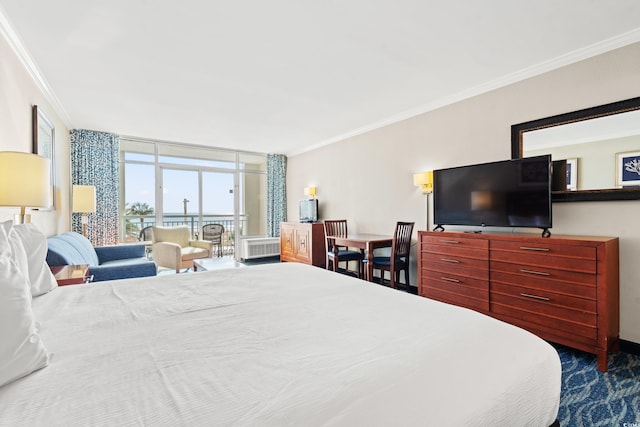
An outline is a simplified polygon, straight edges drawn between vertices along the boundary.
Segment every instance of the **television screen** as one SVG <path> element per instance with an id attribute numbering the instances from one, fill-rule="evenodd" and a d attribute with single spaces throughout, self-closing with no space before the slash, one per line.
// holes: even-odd
<path id="1" fill-rule="evenodd" d="M 434 223 L 438 225 L 459 225 L 478 226 L 551 228 L 552 219 L 551 196 L 551 155 L 532 157 L 444 169 L 434 171 Z"/>
<path id="2" fill-rule="evenodd" d="M 300 201 L 299 206 L 299 218 L 300 222 L 317 222 L 318 218 L 318 199 L 306 199 Z"/>

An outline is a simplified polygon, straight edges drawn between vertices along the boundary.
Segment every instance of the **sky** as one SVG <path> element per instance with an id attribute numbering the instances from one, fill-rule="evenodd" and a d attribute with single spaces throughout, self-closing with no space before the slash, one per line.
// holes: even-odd
<path id="1" fill-rule="evenodd" d="M 187 205 L 188 213 L 197 214 L 199 209 L 198 202 L 198 172 L 173 169 L 163 169 L 163 213 L 183 213 L 184 206 L 183 202 L 185 198 L 190 201 Z M 233 173 L 221 172 L 203 172 L 203 214 L 218 214 L 233 215 L 234 200 L 231 192 L 233 188 Z M 131 164 L 127 163 L 125 167 L 125 202 L 130 205 L 137 202 L 146 203 L 151 207 L 155 207 L 154 165 Z"/>

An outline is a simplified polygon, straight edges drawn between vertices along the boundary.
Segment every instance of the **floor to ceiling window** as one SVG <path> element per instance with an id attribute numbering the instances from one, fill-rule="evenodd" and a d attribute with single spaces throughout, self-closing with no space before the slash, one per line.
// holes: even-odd
<path id="1" fill-rule="evenodd" d="M 221 224 L 224 228 L 221 254 L 234 255 L 237 240 L 243 236 L 266 236 L 266 154 L 240 152 L 189 145 L 150 141 L 121 137 L 121 192 L 124 196 L 120 203 L 122 215 L 121 241 L 141 241 L 140 233 L 146 227 L 158 224 L 167 226 L 188 225 L 193 238 L 203 238 L 202 227 L 208 224 Z"/>

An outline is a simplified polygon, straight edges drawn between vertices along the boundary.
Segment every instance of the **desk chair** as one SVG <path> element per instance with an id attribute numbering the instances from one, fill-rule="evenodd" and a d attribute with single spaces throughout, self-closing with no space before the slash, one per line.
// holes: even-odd
<path id="1" fill-rule="evenodd" d="M 384 271 L 390 271 L 390 287 L 396 288 L 396 284 L 400 282 L 400 271 L 404 271 L 406 291 L 410 290 L 409 267 L 409 258 L 410 252 L 412 231 L 414 226 L 414 222 L 397 222 L 391 248 L 391 256 L 373 256 L 373 266 L 374 272 L 376 269 L 380 270 L 380 283 L 384 285 Z"/>
<path id="2" fill-rule="evenodd" d="M 326 243 L 327 248 L 326 269 L 331 269 L 336 272 L 340 271 L 338 267 L 340 262 L 346 262 L 345 272 L 348 272 L 349 261 L 357 261 L 358 265 L 358 278 L 364 278 L 364 270 L 363 263 L 364 255 L 362 251 L 354 251 L 344 247 L 340 247 L 335 244 L 335 240 L 330 236 L 347 237 L 347 220 L 325 220 L 324 223 Z"/>

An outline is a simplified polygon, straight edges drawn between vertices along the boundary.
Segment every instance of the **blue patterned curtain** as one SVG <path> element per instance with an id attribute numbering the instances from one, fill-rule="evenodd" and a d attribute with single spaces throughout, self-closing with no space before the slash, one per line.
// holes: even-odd
<path id="1" fill-rule="evenodd" d="M 280 237 L 280 223 L 286 220 L 286 156 L 278 154 L 267 154 L 267 206 L 268 210 L 267 215 L 267 221 L 268 235 L 271 237 Z"/>
<path id="2" fill-rule="evenodd" d="M 118 243 L 119 239 L 119 136 L 114 134 L 87 130 L 74 129 L 70 133 L 72 184 L 83 185 L 94 185 L 96 189 L 96 212 L 88 215 L 87 235 L 93 246 L 99 246 Z M 72 230 L 82 234 L 81 214 L 72 213 Z"/>

